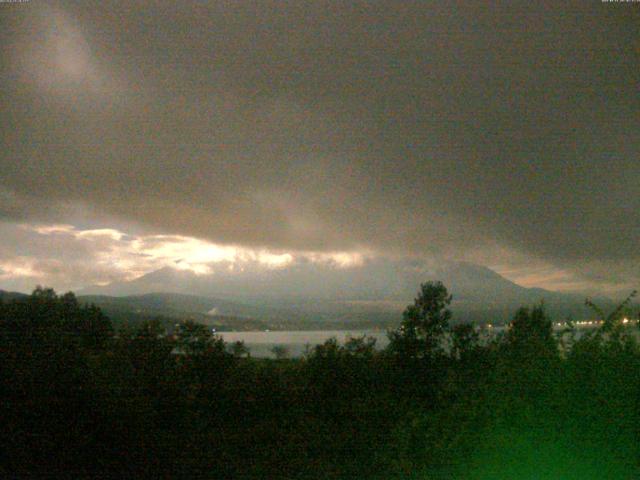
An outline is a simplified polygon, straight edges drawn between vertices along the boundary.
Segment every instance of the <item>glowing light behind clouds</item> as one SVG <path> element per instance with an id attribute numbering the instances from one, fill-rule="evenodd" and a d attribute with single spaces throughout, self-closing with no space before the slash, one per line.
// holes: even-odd
<path id="1" fill-rule="evenodd" d="M 274 251 L 267 249 L 255 249 L 232 245 L 222 245 L 191 237 L 179 235 L 132 235 L 113 228 L 81 229 L 69 224 L 20 224 L 15 226 L 20 232 L 23 239 L 28 238 L 30 244 L 41 246 L 38 255 L 0 256 L 0 280 L 7 285 L 16 285 L 24 291 L 40 282 L 58 288 L 79 288 L 93 284 L 105 284 L 119 280 L 130 280 L 150 272 L 166 267 L 192 272 L 199 275 L 215 275 L 216 269 L 241 270 L 249 266 L 260 269 L 280 269 L 301 261 L 329 265 L 339 269 L 361 265 L 370 252 L 352 252 Z M 41 251 L 48 244 L 52 249 L 48 252 Z"/>

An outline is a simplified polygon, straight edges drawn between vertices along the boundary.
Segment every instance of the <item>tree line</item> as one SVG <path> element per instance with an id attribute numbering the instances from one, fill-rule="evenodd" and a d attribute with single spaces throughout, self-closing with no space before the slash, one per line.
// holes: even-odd
<path id="1" fill-rule="evenodd" d="M 591 304 L 603 324 L 580 336 L 570 326 L 558 335 L 542 304 L 518 309 L 505 332 L 483 339 L 471 323 L 452 323 L 451 296 L 441 282 L 422 283 L 414 302 L 406 308 L 397 329 L 389 332 L 389 347 L 378 351 L 371 337 L 352 338 L 340 345 L 334 338 L 309 350 L 303 358 L 255 359 L 242 344 L 227 345 L 206 326 L 184 321 L 169 335 L 159 322 L 149 321 L 115 331 L 109 319 L 95 306 L 81 305 L 72 293 L 58 295 L 51 289 L 38 288 L 26 299 L 0 303 L 0 378 L 3 426 L 0 432 L 0 474 L 5 478 L 32 477 L 251 478 L 425 478 L 429 479 L 560 478 L 638 478 L 640 463 L 640 353 L 634 324 L 624 324 L 623 318 L 637 318 L 631 310 L 631 296 L 609 315 Z"/>

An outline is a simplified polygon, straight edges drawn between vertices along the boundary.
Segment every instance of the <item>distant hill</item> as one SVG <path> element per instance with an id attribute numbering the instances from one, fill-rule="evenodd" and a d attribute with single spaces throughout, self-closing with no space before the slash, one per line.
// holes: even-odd
<path id="1" fill-rule="evenodd" d="M 222 330 L 249 330 L 264 329 L 269 326 L 260 319 L 267 319 L 271 318 L 276 314 L 258 310 L 254 307 L 217 299 L 184 294 L 166 293 L 150 293 L 148 294 L 116 297 L 104 295 L 79 295 L 79 302 L 99 306 L 113 321 L 134 323 L 155 318 L 163 320 L 167 323 L 190 319 L 209 325 L 215 326 Z"/>
<path id="2" fill-rule="evenodd" d="M 85 303 L 92 303 L 104 309 L 112 310 L 141 311 L 166 315 L 173 314 L 197 314 L 213 316 L 217 315 L 250 316 L 255 315 L 255 309 L 231 302 L 217 299 L 184 294 L 168 293 L 148 293 L 148 294 L 117 297 L 104 295 L 79 295 L 79 300 Z"/>
<path id="3" fill-rule="evenodd" d="M 368 261 L 360 266 L 346 268 L 300 262 L 280 269 L 250 268 L 239 270 L 222 263 L 212 275 L 197 275 L 188 271 L 166 268 L 149 273 L 131 281 L 87 288 L 82 294 L 138 295 L 137 300 L 131 298 L 123 303 L 154 311 L 205 312 L 215 308 L 222 314 L 250 317 L 284 325 L 302 326 L 311 323 L 315 325 L 364 323 L 386 325 L 397 323 L 404 307 L 412 301 L 421 282 L 440 279 L 454 295 L 452 307 L 456 319 L 482 322 L 503 322 L 509 320 L 518 306 L 535 304 L 543 300 L 553 318 L 562 319 L 570 316 L 576 319 L 591 318 L 592 314 L 584 305 L 584 296 L 519 286 L 486 267 L 464 262 L 451 262 L 435 266 L 421 261 L 394 261 L 385 259 Z M 613 301 L 599 297 L 597 301 L 604 309 L 613 308 Z M 155 292 L 171 292 L 182 296 L 160 295 L 146 296 Z M 118 300 L 109 300 L 110 306 L 116 308 Z M 183 296 L 187 293 L 195 296 Z"/>
<path id="4" fill-rule="evenodd" d="M 190 319 L 216 327 L 220 330 L 259 330 L 268 328 L 268 324 L 258 318 L 278 318 L 277 312 L 270 312 L 253 307 L 216 299 L 183 294 L 163 293 L 151 293 L 151 294 L 115 297 L 104 295 L 79 295 L 78 299 L 81 303 L 97 305 L 117 325 L 124 323 L 135 324 L 146 320 L 157 319 L 168 325 L 184 320 Z M 29 296 L 23 293 L 0 290 L 0 301 L 26 300 Z"/>
<path id="5" fill-rule="evenodd" d="M 0 291 L 0 300 L 5 301 L 18 300 L 23 299 L 28 297 L 28 295 L 22 293 L 16 292 L 12 292 L 1 290 Z"/>

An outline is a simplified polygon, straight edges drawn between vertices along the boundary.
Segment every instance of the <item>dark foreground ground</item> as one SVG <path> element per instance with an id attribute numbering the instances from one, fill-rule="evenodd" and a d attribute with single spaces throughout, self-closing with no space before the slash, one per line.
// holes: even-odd
<path id="1" fill-rule="evenodd" d="M 329 341 L 301 359 L 251 359 L 238 345 L 233 350 L 195 323 L 182 324 L 175 337 L 165 337 L 158 324 L 147 323 L 113 334 L 109 320 L 96 308 L 80 306 L 71 294 L 59 297 L 49 290 L 37 290 L 27 301 L 0 304 L 0 374 L 1 398 L 0 477 L 5 478 L 180 478 L 395 479 L 631 479 L 640 477 L 640 349 L 630 331 L 621 325 L 624 307 L 608 317 L 602 328 L 573 342 L 559 346 L 542 308 L 518 311 L 507 333 L 483 345 L 469 326 L 449 327 L 445 304 L 431 308 L 422 296 L 405 313 L 402 325 L 386 351 L 376 352 L 368 339 L 355 339 L 344 345 Z M 454 339 L 446 354 L 434 341 L 445 332 Z"/>

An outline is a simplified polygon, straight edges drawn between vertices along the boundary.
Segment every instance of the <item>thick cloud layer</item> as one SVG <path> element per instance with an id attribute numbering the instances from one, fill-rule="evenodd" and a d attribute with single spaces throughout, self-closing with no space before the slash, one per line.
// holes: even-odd
<path id="1" fill-rule="evenodd" d="M 130 220 L 161 232 L 261 248 L 326 251 L 366 249 L 401 255 L 480 256 L 488 263 L 541 263 L 594 282 L 625 284 L 639 280 L 640 186 L 638 122 L 640 70 L 637 30 L 640 8 L 635 3 L 564 2 L 472 5 L 468 2 L 255 2 L 82 2 L 0 4 L 3 87 L 0 91 L 0 120 L 3 149 L 0 153 L 0 216 L 9 221 L 68 222 L 75 208 L 91 208 L 100 217 Z"/>

